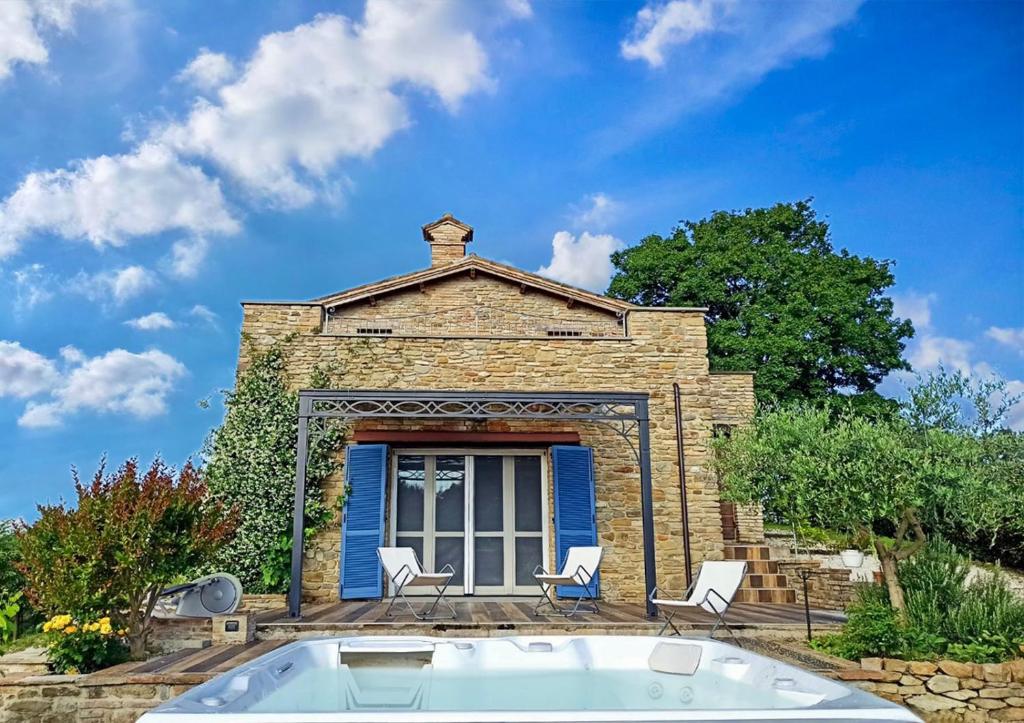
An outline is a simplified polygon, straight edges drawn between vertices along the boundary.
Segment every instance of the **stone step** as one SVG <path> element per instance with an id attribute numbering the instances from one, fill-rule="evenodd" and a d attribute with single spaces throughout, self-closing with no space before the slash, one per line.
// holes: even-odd
<path id="1" fill-rule="evenodd" d="M 781 573 L 778 562 L 771 560 L 748 560 L 747 564 L 748 575 L 775 575 Z"/>
<path id="2" fill-rule="evenodd" d="M 740 587 L 748 589 L 775 588 L 788 588 L 788 582 L 786 574 L 747 574 Z"/>
<path id="3" fill-rule="evenodd" d="M 769 546 L 759 545 L 736 545 L 730 544 L 725 546 L 724 553 L 725 560 L 770 560 L 771 555 Z"/>
<path id="4" fill-rule="evenodd" d="M 746 588 L 741 588 L 737 592 L 733 602 L 772 604 L 792 604 L 796 602 L 796 593 L 793 589 L 775 588 L 760 588 L 756 589 Z"/>

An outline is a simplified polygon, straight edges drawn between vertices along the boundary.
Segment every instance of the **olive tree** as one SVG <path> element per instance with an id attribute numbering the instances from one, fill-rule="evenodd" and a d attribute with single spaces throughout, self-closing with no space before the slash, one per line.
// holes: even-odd
<path id="1" fill-rule="evenodd" d="M 760 409 L 754 424 L 716 442 L 716 462 L 726 498 L 741 502 L 762 501 L 768 514 L 794 525 L 813 525 L 847 532 L 868 542 L 877 553 L 892 607 L 902 616 L 905 610 L 904 593 L 898 576 L 898 562 L 914 555 L 925 543 L 928 532 L 941 532 L 950 527 L 977 532 L 992 524 L 1024 532 L 1024 489 L 1004 476 L 994 476 L 979 437 L 932 428 L 918 429 L 901 417 L 873 420 L 845 411 L 805 406 Z"/>

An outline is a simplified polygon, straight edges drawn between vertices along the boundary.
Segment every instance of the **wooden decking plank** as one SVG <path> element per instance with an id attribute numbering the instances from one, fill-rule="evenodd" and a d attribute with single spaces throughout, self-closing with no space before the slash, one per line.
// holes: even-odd
<path id="1" fill-rule="evenodd" d="M 123 674 L 132 674 L 157 672 L 184 658 L 191 656 L 202 649 L 190 648 L 185 648 L 160 657 L 151 659 L 128 669 L 123 668 L 117 672 Z"/>
<path id="2" fill-rule="evenodd" d="M 510 622 L 503 611 L 501 606 L 499 603 L 491 602 L 482 603 L 484 615 L 488 618 L 490 622 L 499 623 L 505 623 Z"/>
<path id="3" fill-rule="evenodd" d="M 215 672 L 222 672 L 233 668 L 248 662 L 260 656 L 270 652 L 290 642 L 286 640 L 270 640 L 247 644 L 244 649 L 238 654 L 215 665 L 211 670 Z"/>
<path id="4" fill-rule="evenodd" d="M 515 622 L 530 622 L 531 618 L 527 613 L 522 610 L 514 603 L 506 602 L 499 603 L 499 604 L 504 615 L 507 620 Z"/>
<path id="5" fill-rule="evenodd" d="M 214 648 L 215 654 L 207 657 L 203 660 L 196 662 L 188 667 L 184 668 L 181 672 L 190 673 L 212 672 L 218 665 L 227 661 L 231 661 L 242 653 L 246 649 L 247 645 L 239 644 L 240 645 L 216 646 Z"/>
<path id="6" fill-rule="evenodd" d="M 264 611 L 255 615 L 254 620 L 256 624 L 261 624 L 274 621 L 280 619 L 288 619 L 288 608 L 275 608 Z"/>
<path id="7" fill-rule="evenodd" d="M 334 602 L 330 603 L 326 603 L 310 606 L 308 613 L 302 613 L 301 622 L 317 622 L 324 616 L 329 614 L 336 609 L 338 603 Z"/>
<path id="8" fill-rule="evenodd" d="M 222 649 L 222 646 L 209 646 L 205 648 L 194 650 L 192 655 L 183 658 L 165 666 L 156 672 L 163 673 L 171 673 L 182 672 L 191 667 L 202 663 L 208 659 L 217 656 Z"/>

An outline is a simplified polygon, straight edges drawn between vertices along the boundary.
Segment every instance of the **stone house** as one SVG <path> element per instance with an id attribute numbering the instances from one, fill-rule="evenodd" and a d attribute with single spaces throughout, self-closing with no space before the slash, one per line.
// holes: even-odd
<path id="1" fill-rule="evenodd" d="M 238 368 L 245 369 L 248 350 L 286 342 L 288 381 L 296 388 L 306 387 L 315 365 L 333 365 L 350 390 L 386 390 L 388 394 L 437 392 L 451 403 L 433 401 L 434 415 L 400 412 L 424 408 L 419 398 L 396 403 L 372 399 L 381 416 L 365 412 L 349 423 L 343 472 L 325 483 L 328 500 L 352 486 L 342 525 L 320 532 L 298 559 L 303 601 L 381 597 L 384 585 L 373 550 L 380 544 L 412 546 L 429 570 L 451 562 L 457 573 L 449 593 L 468 595 L 534 595 L 533 567 L 556 568 L 567 546 L 592 541 L 605 547 L 599 594 L 612 601 L 642 602 L 655 575 L 660 586 L 677 592 L 686 586 L 686 555 L 694 571 L 702 560 L 723 558 L 728 541 L 761 541 L 761 514 L 722 503 L 709 458 L 711 436 L 749 420 L 755 408 L 751 373 L 710 373 L 703 308 L 647 308 L 602 296 L 465 252 L 474 230 L 448 214 L 422 228 L 430 253 L 430 267 L 305 302 L 243 302 L 243 333 L 252 343 L 242 347 Z M 572 398 L 583 404 L 624 393 L 645 401 L 643 455 L 639 454 L 629 424 L 572 417 Z M 503 396 L 496 404 L 523 413 L 494 419 L 484 400 Z M 567 413 L 548 418 L 537 411 L 552 403 Z M 514 401 L 532 392 L 549 401 Z M 460 404 L 461 414 L 436 413 Z"/>

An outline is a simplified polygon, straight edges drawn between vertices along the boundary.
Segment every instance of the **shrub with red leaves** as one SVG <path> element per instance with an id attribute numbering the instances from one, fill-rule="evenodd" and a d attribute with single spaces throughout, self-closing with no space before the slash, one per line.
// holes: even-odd
<path id="1" fill-rule="evenodd" d="M 178 473 L 157 458 L 141 476 L 137 460 L 131 459 L 109 475 L 104 462 L 89 483 L 83 483 L 75 470 L 76 508 L 63 503 L 39 506 L 40 520 L 18 532 L 26 594 L 36 608 L 49 614 L 66 613 L 78 615 L 110 614 L 117 628 L 127 628 L 132 658 L 142 659 L 151 630 L 151 616 L 161 590 L 177 578 L 209 562 L 234 533 L 237 525 L 237 513 L 209 500 L 201 472 L 189 460 Z"/>

